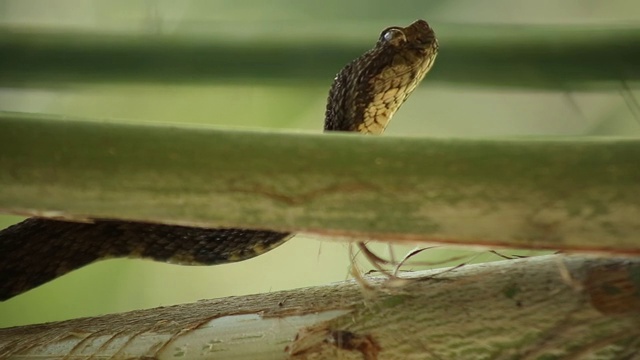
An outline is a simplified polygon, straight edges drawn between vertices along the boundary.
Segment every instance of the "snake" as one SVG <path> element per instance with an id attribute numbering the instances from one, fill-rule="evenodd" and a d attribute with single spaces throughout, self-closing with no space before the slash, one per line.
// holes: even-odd
<path id="1" fill-rule="evenodd" d="M 94 219 L 84 222 L 33 217 L 0 231 L 0 301 L 4 301 L 81 267 L 99 260 L 124 257 L 146 259 L 184 265 L 215 265 L 245 260 L 262 254 L 280 245 L 293 237 L 295 233 L 255 229 L 193 227 L 109 219 Z M 425 20 L 417 20 L 406 27 L 396 26 L 387 27 L 380 34 L 374 47 L 347 64 L 336 76 L 330 88 L 325 113 L 324 132 L 340 131 L 374 135 L 382 134 L 393 116 L 433 66 L 439 47 L 434 31 Z"/>

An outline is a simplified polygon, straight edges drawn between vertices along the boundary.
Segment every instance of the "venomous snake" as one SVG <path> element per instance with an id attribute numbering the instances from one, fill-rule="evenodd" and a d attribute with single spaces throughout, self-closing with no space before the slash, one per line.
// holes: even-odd
<path id="1" fill-rule="evenodd" d="M 95 219 L 91 224 L 39 218 L 31 218 L 0 231 L 0 301 L 6 300 L 73 270 L 100 259 L 119 257 L 147 258 L 160 261 L 188 265 L 211 265 L 243 260 L 259 255 L 281 244 L 294 235 L 290 233 L 259 230 L 220 228 L 212 229 L 101 219 Z M 378 135 L 383 132 L 394 114 L 420 82 L 432 66 L 438 51 L 438 43 L 430 26 L 424 20 L 418 20 L 406 27 L 390 27 L 383 30 L 374 48 L 352 61 L 337 74 L 329 93 L 324 126 L 324 131 L 347 131 Z"/>

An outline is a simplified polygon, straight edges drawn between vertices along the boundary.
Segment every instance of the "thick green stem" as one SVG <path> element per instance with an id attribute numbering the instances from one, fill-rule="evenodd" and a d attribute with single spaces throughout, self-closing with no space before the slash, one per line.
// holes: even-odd
<path id="1" fill-rule="evenodd" d="M 526 139 L 439 139 L 400 137 L 370 137 L 347 134 L 315 134 L 243 131 L 195 127 L 87 122 L 5 113 L 0 118 L 0 209 L 9 213 L 76 218 L 98 217 L 208 226 L 228 226 L 352 236 L 399 241 L 408 240 L 514 247 L 611 251 L 637 253 L 640 242 L 640 141 L 620 138 Z"/>

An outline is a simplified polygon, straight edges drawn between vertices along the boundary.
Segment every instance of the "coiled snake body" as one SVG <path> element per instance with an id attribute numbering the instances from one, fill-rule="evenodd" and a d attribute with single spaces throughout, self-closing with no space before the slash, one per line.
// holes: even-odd
<path id="1" fill-rule="evenodd" d="M 91 223 L 80 223 L 38 218 L 32 218 L 0 231 L 0 301 L 10 298 L 96 260 L 117 257 L 149 258 L 154 260 L 189 265 L 211 265 L 243 260 L 263 253 L 287 241 L 294 234 L 262 230 L 236 229 L 214 229 L 98 219 Z M 350 131 L 368 134 L 381 134 L 394 114 L 431 68 L 438 50 L 438 44 L 433 31 L 425 21 L 419 20 L 406 27 L 390 27 L 382 31 L 375 47 L 351 62 L 338 73 L 329 93 L 325 116 L 324 131 Z"/>

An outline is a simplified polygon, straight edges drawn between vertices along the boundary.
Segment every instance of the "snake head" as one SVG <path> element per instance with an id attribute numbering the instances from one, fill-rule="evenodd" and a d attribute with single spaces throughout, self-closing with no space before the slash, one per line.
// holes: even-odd
<path id="1" fill-rule="evenodd" d="M 382 31 L 374 48 L 368 51 L 344 67 L 336 77 L 330 91 L 325 117 L 325 131 L 351 131 L 375 135 L 383 133 L 392 117 L 432 67 L 439 46 L 433 30 L 425 20 L 418 20 L 406 27 L 392 26 Z"/>
<path id="2" fill-rule="evenodd" d="M 436 52 L 438 48 L 438 43 L 433 30 L 425 20 L 418 20 L 406 27 L 399 27 L 397 26 L 389 27 L 383 30 L 380 35 L 377 46 L 381 47 L 389 47 L 413 49 L 423 53 L 432 52 Z"/>

